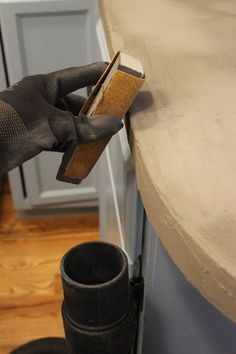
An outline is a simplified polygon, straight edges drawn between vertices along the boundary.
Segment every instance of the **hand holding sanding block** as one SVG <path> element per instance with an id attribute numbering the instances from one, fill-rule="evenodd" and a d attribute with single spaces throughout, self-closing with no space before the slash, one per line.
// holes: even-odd
<path id="1" fill-rule="evenodd" d="M 107 114 L 122 119 L 125 115 L 128 109 L 135 98 L 145 79 L 144 71 L 140 61 L 122 52 L 117 52 L 101 77 L 79 113 L 90 116 L 102 114 Z M 57 180 L 78 184 L 87 176 L 104 150 L 111 137 L 105 139 L 99 140 L 91 143 L 79 145 L 65 152 L 57 176 Z"/>

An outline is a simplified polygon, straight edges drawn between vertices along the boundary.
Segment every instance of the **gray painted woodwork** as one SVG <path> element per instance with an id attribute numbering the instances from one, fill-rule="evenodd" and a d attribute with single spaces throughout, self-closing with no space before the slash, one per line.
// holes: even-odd
<path id="1" fill-rule="evenodd" d="M 138 201 L 140 197 L 136 187 L 135 175 L 125 129 L 122 129 L 117 135 L 113 136 L 99 161 L 98 167 L 99 171 L 99 186 L 98 190 L 99 196 L 99 209 L 100 231 L 101 239 L 117 245 L 127 254 L 130 268 L 130 274 L 136 272 L 134 265 L 137 256 L 141 254 L 142 228 L 143 209 L 141 205 Z M 96 27 L 97 36 L 101 54 L 102 60 L 109 61 L 110 59 L 102 22 L 99 18 Z"/>
<path id="2" fill-rule="evenodd" d="M 143 213 L 142 204 L 138 202 L 140 197 L 137 189 L 134 171 L 129 152 L 127 160 L 122 152 L 120 138 L 121 130 L 117 135 L 113 137 L 102 156 L 99 165 L 100 176 L 99 177 L 99 208 L 100 230 L 101 239 L 117 245 L 127 254 L 131 273 L 136 271 L 133 266 L 137 256 L 141 254 L 142 232 L 142 223 Z M 126 138 L 126 148 L 129 149 Z"/>
<path id="3" fill-rule="evenodd" d="M 98 18 L 97 2 L 92 0 L 86 0 L 72 1 L 68 0 L 40 1 L 29 1 L 19 0 L 10 2 L 0 1 L 0 17 L 4 47 L 10 84 L 17 82 L 24 76 L 39 73 L 45 73 L 67 67 L 84 65 L 101 59 L 100 51 L 97 40 L 96 25 Z M 73 205 L 81 205 L 85 202 L 90 206 L 97 206 L 97 172 L 95 168 L 88 178 L 78 186 L 56 181 L 55 177 L 62 157 L 60 153 L 43 152 L 36 157 L 23 164 L 21 169 L 16 169 L 9 173 L 15 206 L 17 209 L 48 208 L 61 208 Z M 80 94 L 86 94 L 83 89 Z"/>
<path id="4" fill-rule="evenodd" d="M 113 243 L 119 246 L 126 254 L 128 258 L 130 268 L 130 275 L 138 274 L 139 266 L 136 262 L 137 258 L 142 253 L 142 241 L 143 209 L 136 183 L 135 174 L 131 157 L 130 149 L 128 143 L 125 129 L 122 129 L 119 133 L 112 138 L 101 158 L 99 162 L 99 210 L 100 230 L 101 240 Z"/>
<path id="5" fill-rule="evenodd" d="M 4 66 L 3 59 L 3 55 L 1 45 L 0 46 L 0 91 L 5 89 L 6 87 L 6 80 Z M 2 180 L 3 176 L 0 175 L 0 190 L 1 192 L 2 184 Z"/>
<path id="6" fill-rule="evenodd" d="M 3 54 L 1 44 L 0 46 L 0 91 L 5 89 L 7 85 L 6 84 L 6 79 L 4 65 L 3 58 Z"/>
<path id="7" fill-rule="evenodd" d="M 114 178 L 113 173 L 111 167 L 110 154 L 109 147 L 107 147 L 101 157 L 99 163 L 100 168 L 99 169 L 100 173 L 99 180 L 100 180 L 99 187 L 99 209 L 100 231 L 100 236 L 102 241 L 107 241 L 117 245 L 123 249 L 123 238 L 121 224 L 120 219 L 120 215 L 117 203 L 117 197 L 115 188 L 114 183 Z"/>
<path id="8" fill-rule="evenodd" d="M 195 289 L 191 285 L 182 274 L 168 255 L 147 219 L 146 221 L 144 239 L 143 270 L 145 281 L 145 308 L 142 320 L 143 320 L 143 347 L 141 353 L 148 354 L 236 354 L 236 326 L 225 317 L 202 297 L 200 293 Z M 141 338 L 142 332 L 139 333 Z"/>

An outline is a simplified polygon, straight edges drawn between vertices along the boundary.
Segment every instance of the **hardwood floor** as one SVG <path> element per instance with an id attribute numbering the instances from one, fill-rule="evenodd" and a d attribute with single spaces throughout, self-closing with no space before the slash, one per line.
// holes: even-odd
<path id="1" fill-rule="evenodd" d="M 49 216 L 24 218 L 17 215 L 13 207 L 11 195 L 7 183 L 5 183 L 3 193 L 0 197 L 0 354 L 6 354 L 19 345 L 33 339 L 49 336 L 64 336 L 60 312 L 62 296 L 59 268 L 60 260 L 66 251 L 76 244 L 90 240 L 97 240 L 99 236 L 98 227 L 98 215 Z"/>

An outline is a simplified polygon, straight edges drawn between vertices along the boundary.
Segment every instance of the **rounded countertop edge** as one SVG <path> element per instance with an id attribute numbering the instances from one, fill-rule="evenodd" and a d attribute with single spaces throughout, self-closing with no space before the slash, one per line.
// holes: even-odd
<path id="1" fill-rule="evenodd" d="M 131 149 L 136 175 L 138 188 L 140 192 L 143 204 L 148 218 L 150 222 L 161 241 L 166 251 L 179 269 L 190 283 L 201 293 L 204 298 L 230 320 L 236 323 L 236 300 L 234 295 L 236 292 L 235 278 L 219 265 L 213 257 L 210 257 L 206 250 L 199 246 L 189 234 L 185 228 L 179 223 L 165 203 L 164 199 L 160 193 L 158 193 L 150 178 L 147 167 L 142 158 L 142 154 L 135 139 L 135 134 L 132 129 L 133 136 Z"/>

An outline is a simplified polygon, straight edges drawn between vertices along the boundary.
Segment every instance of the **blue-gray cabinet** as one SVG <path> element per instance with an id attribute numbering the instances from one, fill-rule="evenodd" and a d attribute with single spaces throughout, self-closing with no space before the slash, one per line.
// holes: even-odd
<path id="1" fill-rule="evenodd" d="M 124 129 L 113 137 L 102 156 L 100 163 L 99 206 L 100 226 L 101 240 L 111 242 L 119 246 L 126 254 L 128 258 L 131 273 L 138 272 L 138 269 L 134 269 L 133 266 L 139 266 L 136 262 L 142 250 L 142 235 L 143 213 L 143 207 L 139 202 L 140 196 L 137 189 L 134 170 L 125 131 Z"/>
<path id="2" fill-rule="evenodd" d="M 4 64 L 3 53 L 2 49 L 2 45 L 0 43 L 0 91 L 5 89 L 7 84 L 6 83 L 6 78 Z"/>
<path id="3" fill-rule="evenodd" d="M 139 353 L 146 354 L 236 354 L 236 326 L 211 305 L 186 279 L 171 259 L 165 250 L 147 218 L 146 217 L 144 231 L 143 268 L 143 273 L 145 280 L 145 292 L 144 311 L 142 315 L 142 320 L 143 324 L 142 329 L 143 334 L 142 343 L 142 349 Z"/>
<path id="4" fill-rule="evenodd" d="M 0 91 L 5 89 L 6 87 L 6 80 L 4 64 L 2 48 L 2 46 L 0 43 Z M 2 176 L 0 176 L 0 190 L 1 192 L 2 182 Z"/>
<path id="5" fill-rule="evenodd" d="M 101 240 L 113 243 L 120 247 L 126 254 L 128 258 L 130 273 L 133 275 L 139 273 L 139 264 L 137 261 L 142 249 L 142 236 L 143 208 L 139 202 L 140 196 L 137 188 L 134 169 L 129 146 L 125 129 L 124 128 L 111 138 L 111 140 L 98 162 L 99 180 L 98 192 L 99 196 L 99 215 Z M 110 59 L 102 22 L 99 18 L 96 27 L 97 36 L 101 54 L 102 60 L 109 61 Z"/>
<path id="6" fill-rule="evenodd" d="M 45 73 L 67 67 L 84 65 L 101 59 L 96 29 L 98 18 L 97 2 L 92 0 L 75 0 L 33 1 L 17 0 L 8 2 L 0 0 L 0 19 L 4 53 L 5 53 L 7 74 L 9 85 L 13 84 L 26 75 Z M 10 181 L 15 207 L 20 210 L 33 210 L 55 208 L 96 206 L 98 202 L 97 185 L 97 169 L 95 168 L 88 178 L 79 186 L 56 181 L 55 177 L 61 160 L 61 153 L 44 152 L 9 173 Z M 1 79 L 1 90 L 6 85 L 5 81 Z M 3 75 L 0 62 L 0 75 Z M 84 89 L 80 94 L 86 94 Z"/>

